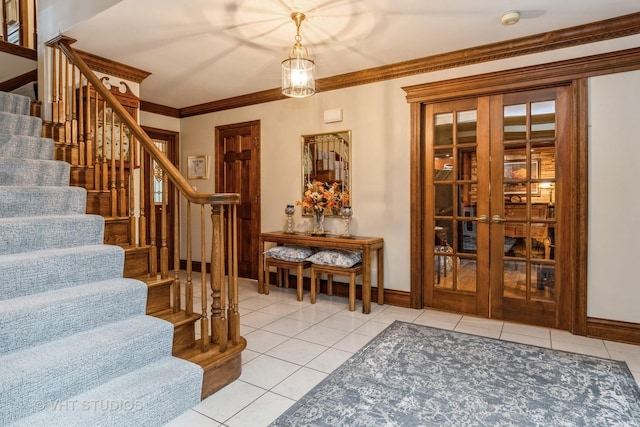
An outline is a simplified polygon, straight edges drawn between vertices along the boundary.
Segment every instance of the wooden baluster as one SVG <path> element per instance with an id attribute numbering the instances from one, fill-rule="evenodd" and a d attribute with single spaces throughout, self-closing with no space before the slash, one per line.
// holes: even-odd
<path id="1" fill-rule="evenodd" d="M 110 141 L 111 141 L 110 148 L 110 184 L 109 186 L 111 206 L 111 216 L 113 217 L 117 216 L 117 191 L 116 182 L 117 178 L 116 159 L 116 130 L 115 117 L 115 113 L 111 108 L 110 119 L 110 132 L 111 136 Z"/>
<path id="2" fill-rule="evenodd" d="M 101 168 L 100 153 L 98 149 L 98 139 L 100 138 L 98 125 L 99 119 L 98 121 L 99 111 L 98 94 L 96 90 L 93 101 L 92 102 L 91 92 L 91 84 L 87 81 L 87 97 L 89 101 L 87 104 L 88 118 L 87 120 L 93 120 L 93 126 L 88 124 L 91 134 L 91 139 L 89 147 L 91 153 L 91 157 L 94 170 L 94 190 L 99 190 L 100 188 Z M 95 110 L 93 115 L 90 109 L 93 102 Z"/>
<path id="3" fill-rule="evenodd" d="M 58 56 L 58 85 L 57 108 L 55 114 L 56 120 L 55 120 L 58 124 L 63 122 L 63 110 L 64 112 L 62 95 L 63 93 L 63 55 L 61 51 Z"/>
<path id="4" fill-rule="evenodd" d="M 152 169 L 148 171 L 152 179 L 149 179 L 149 187 L 147 188 L 150 202 L 149 204 L 150 208 L 150 212 L 148 213 L 150 226 L 149 227 L 149 243 L 150 247 L 149 258 L 149 268 L 151 274 L 156 275 L 158 271 L 158 267 L 157 258 L 158 254 L 157 239 L 157 220 L 155 202 L 155 197 L 154 180 L 153 175 L 154 171 Z M 153 168 L 153 160 L 151 160 L 148 167 Z"/>
<path id="5" fill-rule="evenodd" d="M 119 145 L 120 149 L 119 156 L 119 183 L 118 194 L 119 198 L 118 203 L 118 216 L 123 217 L 127 215 L 127 208 L 128 208 L 126 195 L 127 195 L 125 175 L 126 168 L 125 167 L 124 135 L 125 128 L 124 124 L 120 121 L 119 130 Z"/>
<path id="6" fill-rule="evenodd" d="M 79 165 L 84 166 L 89 164 L 87 157 L 86 148 L 86 141 L 85 128 L 86 118 L 84 117 L 85 113 L 85 105 L 87 101 L 83 95 L 84 91 L 84 78 L 82 74 L 78 70 L 80 81 L 79 79 L 78 94 L 78 134 L 79 156 Z"/>
<path id="7" fill-rule="evenodd" d="M 101 99 L 100 103 L 102 107 L 102 124 L 101 135 L 102 139 L 101 156 L 101 189 L 104 191 L 108 190 L 108 169 L 107 164 L 108 160 L 107 151 L 107 106 L 105 101 Z"/>
<path id="8" fill-rule="evenodd" d="M 69 161 L 72 165 L 79 165 L 78 127 L 77 118 L 77 107 L 76 103 L 77 99 L 76 90 L 76 67 L 68 60 L 69 67 L 67 72 L 71 75 L 70 77 L 71 81 L 68 90 L 69 95 L 68 97 L 69 101 L 68 106 L 68 122 L 69 136 L 68 138 L 70 146 Z"/>
<path id="9" fill-rule="evenodd" d="M 91 86 L 87 79 L 84 89 L 86 93 L 86 101 L 84 105 L 84 122 L 86 149 L 87 166 L 95 166 L 95 154 L 96 156 L 95 145 L 97 128 L 92 128 L 92 121 L 91 106 L 92 102 L 91 97 Z M 95 167 L 94 170 L 94 190 L 95 186 Z M 96 111 L 96 119 L 97 117 L 97 109 Z"/>
<path id="10" fill-rule="evenodd" d="M 174 208 L 173 235 L 173 257 L 174 267 L 173 302 L 174 312 L 177 312 L 181 306 L 181 300 L 180 285 L 181 287 L 179 272 L 180 274 L 180 236 L 179 232 L 180 226 L 179 209 Z M 180 196 L 176 187 L 173 192 L 174 196 L 173 199 L 179 207 Z M 192 291 L 190 295 L 186 295 L 187 301 L 193 298 Z M 187 312 L 189 303 L 186 301 L 185 308 Z M 191 315 L 193 310 L 191 302 L 191 311 L 186 315 Z"/>
<path id="11" fill-rule="evenodd" d="M 212 214 L 211 216 L 213 228 L 211 258 L 211 289 L 212 293 L 211 316 L 211 342 L 218 344 L 219 349 L 222 353 L 227 350 L 227 343 L 228 339 L 225 306 L 226 301 L 223 283 L 224 281 L 224 239 L 223 208 L 219 205 L 212 205 Z"/>
<path id="12" fill-rule="evenodd" d="M 58 70 L 59 76 L 58 97 L 57 119 L 57 141 L 62 145 L 61 154 L 61 160 L 66 161 L 66 145 L 65 122 L 65 105 L 64 94 L 65 88 L 64 77 L 64 72 L 66 61 L 61 52 L 58 58 L 59 58 L 59 66 Z"/>
<path id="13" fill-rule="evenodd" d="M 56 65 L 56 59 L 63 54 L 56 48 L 51 47 L 51 68 L 52 76 L 51 74 L 52 82 L 52 122 L 57 123 L 59 119 L 58 114 L 59 92 L 58 87 L 60 83 L 58 79 L 58 75 Z"/>
<path id="14" fill-rule="evenodd" d="M 207 299 L 208 292 L 206 268 L 206 256 L 205 233 L 205 211 L 204 205 L 200 205 L 200 222 L 201 262 L 201 301 L 202 305 L 201 332 L 201 351 L 204 352 L 208 351 L 210 341 L 208 319 L 208 308 Z M 190 232 L 188 236 L 192 236 Z"/>
<path id="15" fill-rule="evenodd" d="M 228 328 L 229 338 L 233 344 L 240 344 L 240 317 L 238 309 L 238 302 L 239 298 L 238 291 L 238 269 L 237 246 L 237 209 L 236 205 L 229 205 L 227 219 L 228 230 L 227 235 L 228 261 L 228 293 L 229 297 L 228 316 Z"/>
<path id="16" fill-rule="evenodd" d="M 186 245 L 186 274 L 185 297 L 185 310 L 187 316 L 193 314 L 193 294 L 192 271 L 192 230 L 191 207 L 191 202 L 187 201 L 186 216 L 187 225 L 186 238 L 187 238 Z M 175 241 L 179 243 L 179 240 Z"/>
<path id="17" fill-rule="evenodd" d="M 128 243 L 133 246 L 136 245 L 136 229 L 135 206 L 134 175 L 131 168 L 128 178 L 128 191 L 129 213 L 129 232 Z"/>
<path id="18" fill-rule="evenodd" d="M 38 32 L 37 31 L 37 13 L 38 9 L 37 4 L 38 0 L 33 0 L 32 3 L 31 10 L 34 11 L 31 21 L 33 30 L 32 33 L 33 41 L 32 45 L 28 46 L 33 49 L 34 49 L 38 46 L 37 37 Z"/>
<path id="19" fill-rule="evenodd" d="M 71 163 L 71 152 L 70 148 L 71 144 L 71 125 L 70 94 L 71 90 L 70 85 L 70 73 L 69 71 L 70 63 L 69 59 L 65 57 L 64 66 L 64 73 L 65 77 L 64 82 L 64 86 L 62 102 L 62 119 L 64 123 L 64 139 L 66 146 L 67 154 L 66 160 Z"/>
<path id="20" fill-rule="evenodd" d="M 168 191 L 168 182 L 166 174 L 162 173 L 162 189 L 161 220 L 160 263 L 160 269 L 161 277 L 164 278 L 168 277 L 168 251 L 167 236 L 168 230 L 167 219 Z"/>
<path id="21" fill-rule="evenodd" d="M 147 245 L 147 226 L 145 206 L 144 199 L 145 201 L 146 194 L 144 182 L 145 173 L 145 162 L 141 160 L 139 170 L 139 193 L 138 200 L 141 202 L 139 207 L 140 211 L 138 223 L 138 245 Z"/>

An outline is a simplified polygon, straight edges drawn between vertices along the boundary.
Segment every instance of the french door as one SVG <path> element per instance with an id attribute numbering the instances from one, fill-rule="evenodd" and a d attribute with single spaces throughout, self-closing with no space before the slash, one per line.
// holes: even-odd
<path id="1" fill-rule="evenodd" d="M 570 104 L 567 88 L 554 88 L 428 104 L 424 105 L 425 170 L 424 197 L 424 305 L 459 312 L 475 314 L 491 318 L 520 321 L 524 323 L 568 329 L 570 320 L 564 317 L 562 307 L 568 304 L 568 293 L 562 289 L 562 240 L 563 182 L 560 165 L 570 153 Z"/>

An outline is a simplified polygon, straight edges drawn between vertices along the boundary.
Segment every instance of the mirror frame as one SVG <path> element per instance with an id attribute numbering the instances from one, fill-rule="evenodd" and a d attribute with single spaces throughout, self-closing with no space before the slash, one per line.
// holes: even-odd
<path id="1" fill-rule="evenodd" d="M 334 188 L 341 193 L 339 201 L 334 209 L 325 211 L 325 216 L 339 216 L 341 208 L 352 204 L 351 191 L 351 151 L 352 137 L 351 130 L 338 131 L 301 135 L 302 196 L 303 201 L 308 184 L 317 181 L 330 185 L 337 184 Z M 312 216 L 312 211 L 302 206 L 302 216 Z"/>

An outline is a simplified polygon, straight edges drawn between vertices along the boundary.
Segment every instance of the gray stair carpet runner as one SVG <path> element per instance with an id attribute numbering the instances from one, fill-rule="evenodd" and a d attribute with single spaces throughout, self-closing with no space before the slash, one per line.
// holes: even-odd
<path id="1" fill-rule="evenodd" d="M 173 325 L 145 314 L 147 285 L 136 280 L 123 278 L 124 252 L 119 246 L 104 245 L 104 218 L 86 214 L 86 190 L 69 186 L 70 166 L 66 162 L 53 161 L 54 141 L 41 137 L 42 121 L 29 115 L 29 97 L 0 92 L 0 278 L 0 426 L 161 426 L 200 402 L 203 372 L 199 366 L 172 356 Z"/>

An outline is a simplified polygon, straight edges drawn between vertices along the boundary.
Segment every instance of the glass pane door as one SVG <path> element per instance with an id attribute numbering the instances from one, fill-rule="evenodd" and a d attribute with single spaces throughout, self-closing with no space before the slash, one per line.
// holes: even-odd
<path id="1" fill-rule="evenodd" d="M 555 191 L 557 186 L 556 163 L 558 140 L 557 122 L 556 89 L 501 96 L 491 108 L 500 108 L 502 124 L 497 128 L 492 141 L 492 178 L 493 188 L 500 191 L 492 194 L 491 238 L 492 244 L 492 259 L 502 263 L 492 262 L 492 312 L 494 317 L 523 321 L 532 324 L 554 326 L 555 318 L 557 285 L 555 279 L 556 257 L 554 240 L 556 227 L 555 202 Z"/>
<path id="2" fill-rule="evenodd" d="M 426 156 L 432 179 L 428 184 L 434 197 L 427 200 L 428 223 L 434 234 L 426 233 L 427 264 L 432 264 L 432 268 L 428 268 L 428 282 L 432 284 L 428 296 L 428 305 L 478 314 L 486 314 L 488 303 L 485 280 L 484 290 L 480 284 L 479 263 L 486 263 L 488 248 L 478 236 L 478 209 L 483 210 L 486 216 L 488 200 L 485 190 L 479 187 L 479 181 L 482 175 L 488 175 L 488 164 L 479 161 L 478 149 L 488 151 L 488 141 L 479 142 L 479 136 L 486 133 L 478 121 L 479 112 L 477 99 L 439 104 L 432 109 L 425 119 L 429 121 L 427 128 L 433 131 L 427 138 L 430 149 Z"/>
<path id="3" fill-rule="evenodd" d="M 424 219 L 424 306 L 544 326 L 558 327 L 563 321 L 557 307 L 563 296 L 556 263 L 562 245 L 561 201 L 562 177 L 557 173 L 559 160 L 567 156 L 566 141 L 570 136 L 566 118 L 570 110 L 567 88 L 551 88 L 540 90 L 424 105 L 425 148 Z"/>

